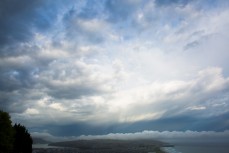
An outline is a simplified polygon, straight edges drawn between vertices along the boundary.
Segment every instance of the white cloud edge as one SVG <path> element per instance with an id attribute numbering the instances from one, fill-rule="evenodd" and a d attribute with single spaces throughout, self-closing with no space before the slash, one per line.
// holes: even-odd
<path id="1" fill-rule="evenodd" d="M 204 139 L 221 140 L 229 139 L 229 130 L 227 130 L 222 132 L 208 131 L 199 131 L 201 132 L 195 131 L 161 131 L 163 132 L 157 131 L 151 131 L 145 130 L 145 131 L 133 133 L 111 133 L 104 135 L 87 135 L 63 137 L 58 136 L 54 136 L 46 132 L 40 132 L 42 133 L 37 132 L 33 132 L 31 133 L 32 137 L 41 138 L 47 141 L 55 142 L 62 141 L 80 140 L 84 140 L 103 139 L 109 139 L 126 140 L 145 139 L 163 140 L 178 139 L 190 139 L 188 140 L 195 139 Z"/>

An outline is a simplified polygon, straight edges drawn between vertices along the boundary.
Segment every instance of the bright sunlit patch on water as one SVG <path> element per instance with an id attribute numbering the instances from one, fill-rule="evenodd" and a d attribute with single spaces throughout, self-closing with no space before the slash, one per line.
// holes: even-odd
<path id="1" fill-rule="evenodd" d="M 176 150 L 175 148 L 171 147 L 162 147 L 161 149 L 167 153 L 183 153 L 181 152 Z"/>
<path id="2" fill-rule="evenodd" d="M 33 144 L 32 148 L 34 149 L 37 148 L 45 148 L 43 149 L 48 148 L 64 148 L 62 147 L 54 146 L 50 146 L 47 144 Z"/>

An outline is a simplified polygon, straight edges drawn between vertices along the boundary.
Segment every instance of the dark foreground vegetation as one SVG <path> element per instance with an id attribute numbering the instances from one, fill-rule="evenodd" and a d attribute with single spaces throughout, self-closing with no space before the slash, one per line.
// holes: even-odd
<path id="1" fill-rule="evenodd" d="M 59 150 L 64 149 L 67 151 L 65 152 L 90 153 L 147 153 L 151 152 L 158 153 L 162 153 L 164 152 L 160 150 L 160 147 L 169 146 L 171 145 L 167 144 L 166 144 L 159 141 L 149 140 L 76 140 L 78 141 L 59 142 L 50 144 L 50 146 L 53 146 L 64 147 L 66 148 L 62 148 L 56 149 L 58 148 L 52 149 L 56 152 L 61 151 Z M 38 153 L 40 152 L 35 152 Z"/>
<path id="2" fill-rule="evenodd" d="M 32 149 L 32 145 L 33 141 L 28 131 L 23 125 L 17 124 L 16 123 L 13 127 L 9 114 L 5 112 L 0 110 L 0 153 L 57 153 L 165 153 L 159 149 L 160 147 L 169 146 L 168 144 L 163 143 L 159 141 L 149 140 L 105 140 L 99 139 L 101 140 L 81 140 L 62 142 L 48 144 L 51 146 L 55 146 L 58 148 L 38 148 Z"/>
<path id="3" fill-rule="evenodd" d="M 31 137 L 27 130 L 24 126 L 19 124 L 15 124 L 13 127 L 11 122 L 9 114 L 5 112 L 0 110 L 0 153 L 32 153 L 32 144 L 33 142 Z"/>

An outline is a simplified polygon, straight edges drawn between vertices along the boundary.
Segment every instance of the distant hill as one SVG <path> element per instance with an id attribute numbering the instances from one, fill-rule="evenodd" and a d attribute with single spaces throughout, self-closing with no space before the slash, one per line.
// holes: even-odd
<path id="1" fill-rule="evenodd" d="M 52 142 L 48 141 L 47 141 L 41 138 L 34 137 L 32 138 L 33 140 L 33 144 L 48 144 Z"/>
<path id="2" fill-rule="evenodd" d="M 91 152 L 98 152 L 107 153 L 120 152 L 118 153 L 131 152 L 135 153 L 143 152 L 141 153 L 147 152 L 145 153 L 150 152 L 163 153 L 160 149 L 160 147 L 167 146 L 171 146 L 171 145 L 159 141 L 151 140 L 114 140 L 99 139 L 95 140 L 83 140 L 69 141 L 53 143 L 49 144 L 51 146 L 67 147 L 74 148 L 78 149 L 80 152 L 90 153 Z"/>

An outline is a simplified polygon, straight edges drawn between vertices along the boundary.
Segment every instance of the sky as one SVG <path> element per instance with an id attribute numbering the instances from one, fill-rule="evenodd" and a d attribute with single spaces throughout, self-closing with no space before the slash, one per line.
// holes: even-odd
<path id="1" fill-rule="evenodd" d="M 34 0 L 0 0 L 0 109 L 9 112 L 13 123 L 21 123 L 27 127 L 33 136 L 62 140 L 62 138 L 107 137 L 143 136 L 148 135 L 154 137 L 166 135 L 176 136 L 205 135 L 225 135 L 229 138 L 229 42 L 229 1 L 225 0 L 101 0 Z"/>

